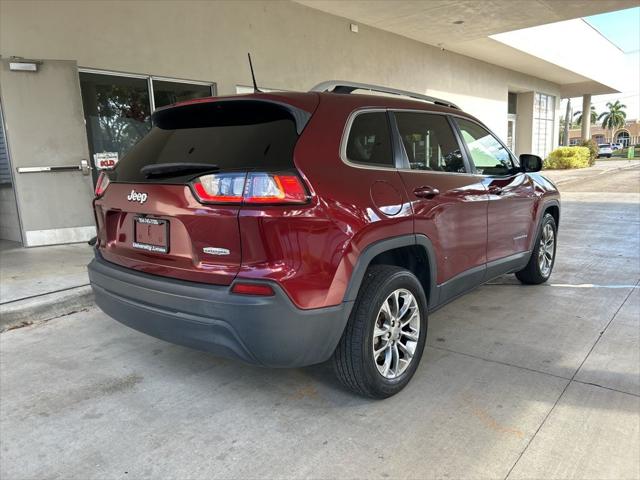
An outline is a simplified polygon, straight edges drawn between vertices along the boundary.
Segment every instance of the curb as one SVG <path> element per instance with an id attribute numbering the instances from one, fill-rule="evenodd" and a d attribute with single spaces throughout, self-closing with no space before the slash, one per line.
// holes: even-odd
<path id="1" fill-rule="evenodd" d="M 603 170 L 598 170 L 598 173 L 594 173 L 589 175 L 577 176 L 570 177 L 562 179 L 554 180 L 553 178 L 549 178 L 556 186 L 576 181 L 583 180 L 587 180 L 592 179 L 604 174 L 613 173 L 625 170 L 636 168 L 640 166 L 640 163 L 631 165 L 623 166 L 615 168 Z M 544 175 L 544 169 L 541 173 Z M 559 171 L 557 170 L 549 170 L 552 171 Z"/>
<path id="2" fill-rule="evenodd" d="M 49 320 L 76 312 L 94 305 L 93 293 L 89 285 L 84 285 L 59 292 L 55 292 L 0 305 L 0 332 Z"/>

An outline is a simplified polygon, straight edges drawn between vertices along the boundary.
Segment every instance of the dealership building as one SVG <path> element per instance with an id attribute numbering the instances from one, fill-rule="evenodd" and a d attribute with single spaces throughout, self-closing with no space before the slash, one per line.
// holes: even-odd
<path id="1" fill-rule="evenodd" d="M 599 144 L 611 143 L 615 143 L 624 147 L 633 146 L 640 144 L 640 120 L 634 119 L 629 119 L 624 122 L 624 124 L 612 130 L 604 128 L 599 124 L 591 125 L 590 134 L 590 138 Z M 569 141 L 570 145 L 580 145 L 583 140 L 583 133 L 581 128 L 573 128 L 569 130 Z"/>
<path id="2" fill-rule="evenodd" d="M 85 241 L 95 235 L 91 202 L 98 169 L 115 164 L 151 127 L 151 111 L 177 101 L 213 95 L 232 95 L 252 92 L 246 52 L 251 52 L 257 80 L 262 89 L 306 91 L 322 81 L 336 79 L 387 86 L 448 99 L 484 122 L 517 153 L 531 153 L 546 156 L 559 142 L 560 99 L 582 96 L 588 111 L 592 95 L 620 92 L 619 68 L 603 68 L 603 57 L 608 65 L 621 65 L 624 53 L 579 17 L 634 7 L 637 0 L 594 0 L 587 2 L 552 2 L 544 0 L 374 1 L 288 0 L 266 1 L 56 1 L 0 0 L 0 239 L 21 242 L 25 247 Z"/>

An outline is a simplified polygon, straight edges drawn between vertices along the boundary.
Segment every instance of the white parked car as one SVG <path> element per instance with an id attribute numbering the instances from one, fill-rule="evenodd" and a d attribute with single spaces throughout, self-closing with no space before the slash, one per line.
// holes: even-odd
<path id="1" fill-rule="evenodd" d="M 599 149 L 598 158 L 602 157 L 611 158 L 613 152 L 612 145 L 610 144 L 600 144 L 598 145 Z"/>

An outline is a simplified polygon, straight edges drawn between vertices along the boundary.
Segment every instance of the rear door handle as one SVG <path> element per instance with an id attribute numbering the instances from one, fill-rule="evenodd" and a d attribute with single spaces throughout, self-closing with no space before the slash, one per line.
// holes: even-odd
<path id="1" fill-rule="evenodd" d="M 421 186 L 416 188 L 415 188 L 413 192 L 416 197 L 425 198 L 430 199 L 436 196 L 440 193 L 438 189 L 433 187 L 427 186 Z"/>
<path id="2" fill-rule="evenodd" d="M 488 190 L 489 193 L 495 195 L 500 195 L 503 193 L 503 189 L 501 187 L 495 186 L 491 186 Z"/>

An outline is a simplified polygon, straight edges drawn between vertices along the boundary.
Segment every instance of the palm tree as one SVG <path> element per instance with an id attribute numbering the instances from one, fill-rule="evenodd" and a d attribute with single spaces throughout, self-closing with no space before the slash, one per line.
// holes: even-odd
<path id="1" fill-rule="evenodd" d="M 602 120 L 602 128 L 610 131 L 610 137 L 612 141 L 613 131 L 624 126 L 626 119 L 626 113 L 623 109 L 628 108 L 617 99 L 614 103 L 608 102 L 606 105 L 609 110 L 599 115 L 598 120 Z"/>
<path id="2" fill-rule="evenodd" d="M 593 125 L 597 121 L 598 117 L 595 107 L 592 103 L 590 109 L 590 116 L 591 124 Z M 582 111 L 577 111 L 574 113 L 574 117 L 578 117 L 576 119 L 576 123 L 577 125 L 581 125 L 582 121 Z"/>

